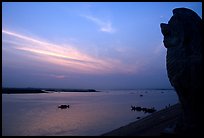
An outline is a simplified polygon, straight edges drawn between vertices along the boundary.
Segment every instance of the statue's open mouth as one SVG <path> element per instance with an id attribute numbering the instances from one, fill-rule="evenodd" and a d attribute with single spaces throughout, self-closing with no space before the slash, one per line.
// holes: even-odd
<path id="1" fill-rule="evenodd" d="M 164 23 L 161 23 L 160 25 L 162 34 L 166 37 L 167 35 L 168 37 L 171 33 L 169 25 Z"/>
<path id="2" fill-rule="evenodd" d="M 161 31 L 164 37 L 163 41 L 164 45 L 166 48 L 173 47 L 173 45 L 171 43 L 172 36 L 171 29 L 169 25 L 164 23 L 161 23 L 161 25 L 160 23 Z"/>

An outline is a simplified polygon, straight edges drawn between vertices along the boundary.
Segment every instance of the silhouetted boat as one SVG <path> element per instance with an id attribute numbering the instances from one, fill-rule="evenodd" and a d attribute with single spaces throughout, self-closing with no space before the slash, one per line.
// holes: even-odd
<path id="1" fill-rule="evenodd" d="M 148 108 L 136 107 L 131 105 L 131 110 L 134 111 L 140 111 L 138 112 L 142 111 L 146 113 L 152 113 L 156 111 L 156 110 L 153 106 L 152 108 Z"/>
<path id="2" fill-rule="evenodd" d="M 71 106 L 67 105 L 59 105 L 58 108 L 65 109 L 69 108 Z"/>

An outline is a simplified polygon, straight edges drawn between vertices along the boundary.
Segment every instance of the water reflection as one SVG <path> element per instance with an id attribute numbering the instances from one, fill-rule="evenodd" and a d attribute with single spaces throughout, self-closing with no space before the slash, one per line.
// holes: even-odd
<path id="1" fill-rule="evenodd" d="M 167 105 L 177 103 L 178 100 L 175 92 L 171 91 L 163 93 L 160 91 L 148 91 L 148 93 L 145 91 L 130 91 L 114 91 L 94 93 L 63 93 L 41 94 L 2 94 L 2 127 L 3 125 L 2 134 L 5 135 L 99 135 L 106 132 L 116 128 L 120 127 L 129 123 L 136 120 L 138 116 L 142 118 L 147 115 L 141 112 L 131 112 L 130 105 L 135 105 L 145 107 L 150 107 L 154 106 L 158 110 L 163 108 Z M 70 108 L 66 110 L 62 110 L 57 107 L 62 104 L 69 104 Z M 142 97 L 138 96 L 142 94 Z"/>

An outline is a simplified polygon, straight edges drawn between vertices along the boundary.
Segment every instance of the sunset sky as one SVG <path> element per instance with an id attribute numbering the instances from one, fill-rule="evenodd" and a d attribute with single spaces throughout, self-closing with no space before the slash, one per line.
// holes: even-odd
<path id="1" fill-rule="evenodd" d="M 17 2 L 2 2 L 2 83 L 3 87 L 33 87 L 56 88 L 84 88 L 107 89 L 120 89 L 171 88 L 167 75 L 165 57 L 166 59 L 166 50 L 163 45 L 163 37 L 160 30 L 160 23 L 167 23 L 171 17 L 173 8 L 185 7 L 192 9 L 202 18 L 202 2 L 144 2 L 97 2 L 93 3 L 89 2 L 43 2 Z"/>

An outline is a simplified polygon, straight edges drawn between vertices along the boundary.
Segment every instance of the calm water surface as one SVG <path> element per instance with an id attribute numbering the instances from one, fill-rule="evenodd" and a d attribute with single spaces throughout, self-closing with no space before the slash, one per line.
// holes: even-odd
<path id="1" fill-rule="evenodd" d="M 2 136 L 11 135 L 57 135 L 99 135 L 130 123 L 137 120 L 136 118 L 140 116 L 142 118 L 150 114 L 136 111 L 131 111 L 131 105 L 140 106 L 149 108 L 154 107 L 158 110 L 165 108 L 165 106 L 174 104 L 178 102 L 178 98 L 174 90 L 139 90 L 111 91 L 108 90 L 100 92 L 63 92 L 59 93 L 27 94 L 2 94 Z M 58 109 L 57 106 L 61 104 L 69 104 L 71 108 L 67 109 Z"/>

